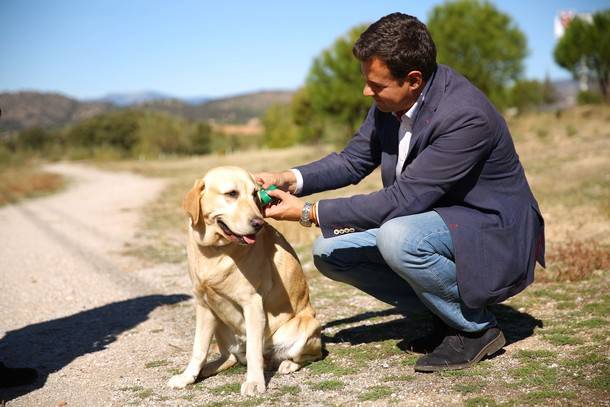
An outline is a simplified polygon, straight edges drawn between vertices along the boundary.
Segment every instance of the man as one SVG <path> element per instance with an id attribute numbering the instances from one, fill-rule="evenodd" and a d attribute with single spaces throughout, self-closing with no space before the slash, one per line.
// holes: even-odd
<path id="1" fill-rule="evenodd" d="M 505 339 L 487 305 L 500 302 L 519 292 L 532 282 L 535 262 L 544 263 L 544 225 L 537 203 L 529 187 L 505 121 L 482 93 L 464 78 L 448 67 L 436 64 L 436 48 L 425 25 L 412 16 L 395 13 L 382 18 L 370 26 L 356 42 L 352 52 L 360 62 L 365 79 L 364 94 L 375 99 L 365 121 L 343 151 L 288 171 L 255 174 L 263 185 L 276 184 L 281 190 L 269 192 L 281 201 L 265 210 L 266 216 L 281 220 L 299 221 L 306 226 L 312 222 L 320 226 L 323 236 L 315 241 L 313 251 L 315 266 L 326 276 L 352 285 L 408 312 L 422 305 L 439 318 L 446 327 L 442 342 L 430 353 L 417 360 L 414 370 L 425 371 L 466 368 L 504 347 Z M 381 164 L 383 189 L 370 194 L 306 203 L 296 197 L 357 183 Z"/>

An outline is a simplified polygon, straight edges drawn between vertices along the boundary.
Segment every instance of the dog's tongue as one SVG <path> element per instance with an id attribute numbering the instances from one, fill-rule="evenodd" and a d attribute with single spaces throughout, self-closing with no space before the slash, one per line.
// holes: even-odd
<path id="1" fill-rule="evenodd" d="M 256 242 L 254 233 L 250 235 L 243 235 L 242 237 L 245 242 L 245 243 L 249 244 L 253 244 Z"/>

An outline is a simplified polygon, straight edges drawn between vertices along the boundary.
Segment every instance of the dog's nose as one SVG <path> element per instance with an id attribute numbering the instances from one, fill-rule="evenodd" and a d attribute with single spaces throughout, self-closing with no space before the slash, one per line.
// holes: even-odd
<path id="1" fill-rule="evenodd" d="M 251 219 L 250 223 L 253 228 L 258 231 L 264 224 L 265 223 L 264 219 L 259 217 L 254 217 L 256 218 Z"/>

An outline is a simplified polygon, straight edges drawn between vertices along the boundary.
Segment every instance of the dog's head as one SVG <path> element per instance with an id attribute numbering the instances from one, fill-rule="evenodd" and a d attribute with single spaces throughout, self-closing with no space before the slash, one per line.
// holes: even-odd
<path id="1" fill-rule="evenodd" d="M 183 206 L 191 220 L 191 225 L 198 243 L 204 246 L 223 246 L 231 243 L 252 244 L 256 242 L 256 234 L 265 224 L 259 207 L 257 194 L 259 188 L 247 171 L 237 167 L 218 167 L 211 170 L 201 179 L 196 180 L 194 186 L 186 195 L 183 202 Z"/>

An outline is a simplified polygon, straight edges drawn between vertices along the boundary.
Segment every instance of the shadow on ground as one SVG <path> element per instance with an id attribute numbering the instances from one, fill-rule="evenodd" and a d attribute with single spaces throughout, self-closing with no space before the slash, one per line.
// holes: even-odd
<path id="1" fill-rule="evenodd" d="M 360 325 L 347 328 L 337 331 L 333 336 L 323 335 L 323 343 L 343 343 L 358 344 L 378 342 L 389 340 L 401 340 L 397 345 L 400 349 L 423 353 L 431 351 L 434 347 L 418 346 L 412 346 L 413 343 L 417 343 L 419 339 L 432 332 L 435 326 L 434 318 L 428 317 L 411 318 L 406 317 L 377 323 Z M 543 327 L 543 322 L 527 313 L 521 312 L 508 305 L 491 305 L 490 310 L 496 315 L 498 323 L 506 338 L 508 345 L 522 340 L 532 335 L 536 327 Z M 324 325 L 325 328 L 365 321 L 374 318 L 395 315 L 403 315 L 401 311 L 395 308 L 374 312 L 367 312 L 343 319 L 331 321 Z"/>
<path id="2" fill-rule="evenodd" d="M 109 304 L 65 317 L 30 325 L 8 332 L 0 341 L 0 360 L 10 367 L 31 367 L 37 369 L 39 376 L 34 385 L 0 389 L 0 399 L 6 401 L 16 398 L 43 387 L 49 374 L 60 370 L 77 357 L 102 350 L 117 339 L 118 335 L 136 326 L 147 319 L 150 312 L 160 306 L 175 304 L 184 301 L 190 297 L 186 295 L 149 295 Z"/>

